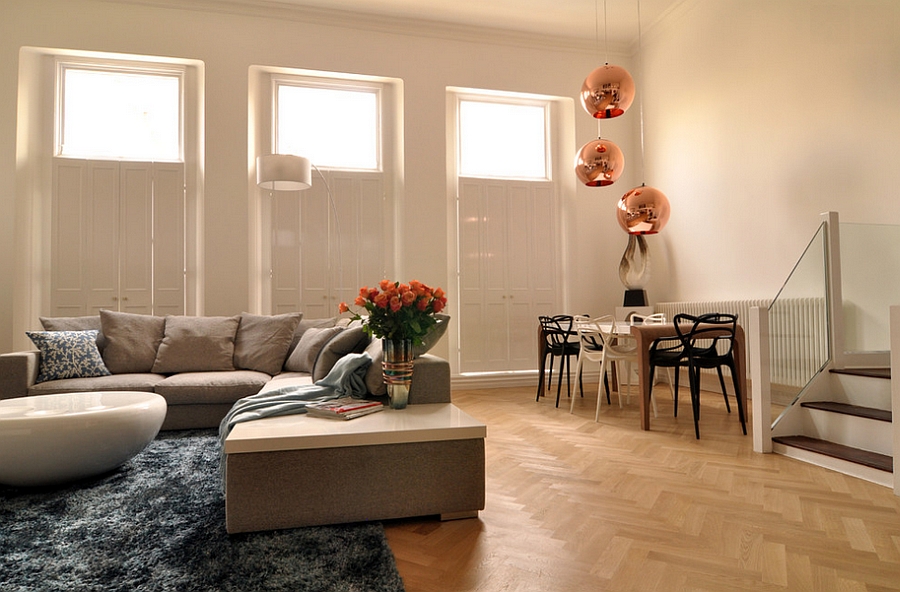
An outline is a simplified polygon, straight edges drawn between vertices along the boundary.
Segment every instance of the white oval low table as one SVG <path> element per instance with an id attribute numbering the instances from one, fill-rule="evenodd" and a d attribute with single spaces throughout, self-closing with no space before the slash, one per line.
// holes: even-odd
<path id="1" fill-rule="evenodd" d="M 167 408 L 165 400 L 155 393 L 114 391 L 110 392 L 84 392 L 31 396 L 0 400 L 0 484 L 25 487 L 53 485 L 101 474 L 116 468 L 144 449 L 157 435 L 165 417 Z"/>

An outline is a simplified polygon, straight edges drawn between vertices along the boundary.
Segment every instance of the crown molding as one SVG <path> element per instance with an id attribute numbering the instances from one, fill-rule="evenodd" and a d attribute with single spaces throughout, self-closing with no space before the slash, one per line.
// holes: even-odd
<path id="1" fill-rule="evenodd" d="M 392 34 L 496 45 L 592 53 L 597 51 L 597 41 L 578 38 L 539 34 L 492 27 L 464 25 L 429 19 L 391 16 L 364 11 L 352 11 L 306 6 L 275 0 L 100 0 L 109 4 L 130 5 L 139 5 L 163 9 L 182 10 L 291 21 L 323 26 L 370 31 Z M 609 51 L 620 55 L 629 53 L 632 48 L 627 44 L 610 44 Z"/>

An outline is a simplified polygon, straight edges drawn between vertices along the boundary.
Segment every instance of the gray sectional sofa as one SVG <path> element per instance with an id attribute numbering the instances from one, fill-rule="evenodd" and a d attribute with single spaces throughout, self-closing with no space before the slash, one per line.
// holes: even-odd
<path id="1" fill-rule="evenodd" d="M 161 317 L 101 310 L 98 316 L 41 318 L 44 331 L 28 333 L 39 349 L 0 355 L 0 398 L 80 391 L 132 390 L 154 392 L 165 398 L 169 409 L 162 430 L 216 427 L 238 399 L 278 386 L 309 384 L 324 377 L 339 358 L 349 353 L 366 351 L 374 358 L 365 379 L 371 396 L 384 397 L 385 389 L 381 373 L 381 340 L 368 338 L 360 325 L 337 319 L 303 319 L 300 313 L 269 316 L 244 313 L 230 317 L 167 316 Z M 416 359 L 409 404 L 450 403 L 450 368 L 446 360 L 424 353 Z"/>

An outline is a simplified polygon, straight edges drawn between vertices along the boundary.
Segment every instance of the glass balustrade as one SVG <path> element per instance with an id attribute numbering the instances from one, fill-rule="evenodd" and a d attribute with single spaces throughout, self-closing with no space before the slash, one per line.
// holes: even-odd
<path id="1" fill-rule="evenodd" d="M 827 279 L 827 225 L 822 223 L 768 309 L 769 321 L 769 339 L 772 416 L 777 418 L 773 424 L 777 424 L 781 414 L 794 403 L 810 380 L 823 369 L 829 360 L 830 344 Z"/>

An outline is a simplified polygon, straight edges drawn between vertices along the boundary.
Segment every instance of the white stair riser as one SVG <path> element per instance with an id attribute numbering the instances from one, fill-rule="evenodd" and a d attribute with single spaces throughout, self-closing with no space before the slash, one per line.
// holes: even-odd
<path id="1" fill-rule="evenodd" d="M 887 410 L 891 410 L 891 380 L 885 379 L 832 373 L 832 383 L 830 400 L 854 405 Z"/>
<path id="2" fill-rule="evenodd" d="M 815 409 L 803 408 L 803 435 L 882 454 L 892 456 L 892 423 Z"/>

